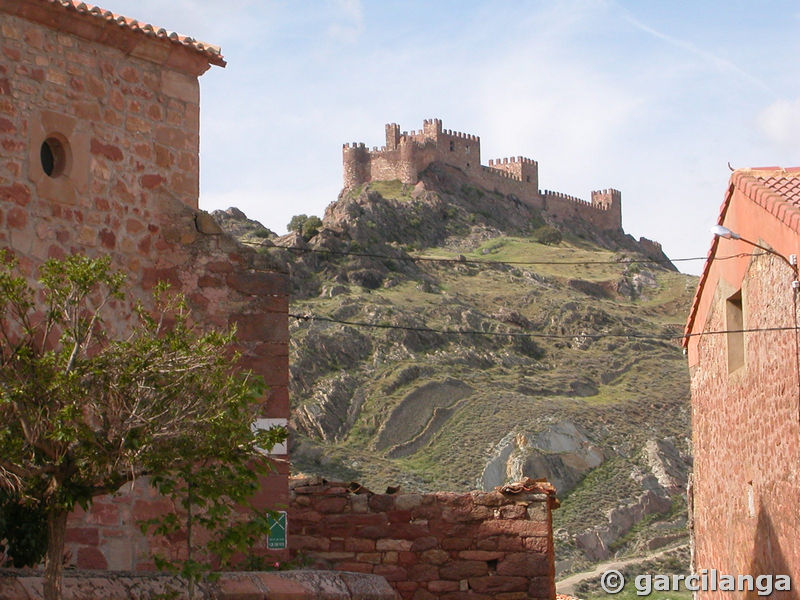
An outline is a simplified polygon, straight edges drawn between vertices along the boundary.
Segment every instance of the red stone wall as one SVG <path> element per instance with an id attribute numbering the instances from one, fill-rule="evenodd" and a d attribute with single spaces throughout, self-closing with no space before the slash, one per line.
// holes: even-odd
<path id="1" fill-rule="evenodd" d="M 551 509 L 554 504 L 554 490 L 547 484 L 540 484 L 532 491 L 515 494 L 492 492 L 413 494 L 391 494 L 351 493 L 344 483 L 298 480 L 291 483 L 291 503 L 289 513 L 289 544 L 293 553 L 302 552 L 318 566 L 340 570 L 379 574 L 386 578 L 402 598 L 418 600 L 441 599 L 553 599 L 555 594 Z"/>
<path id="2" fill-rule="evenodd" d="M 694 457 L 694 485 L 693 516 L 696 571 L 715 569 L 721 574 L 788 574 L 792 577 L 793 591 L 800 579 L 800 522 L 797 462 L 800 458 L 800 415 L 796 334 L 791 331 L 745 333 L 745 365 L 729 374 L 727 359 L 727 334 L 698 337 L 696 347 L 690 350 Z M 704 292 L 713 296 L 703 331 L 722 331 L 726 329 L 725 304 L 727 298 L 741 288 L 745 329 L 755 328 L 792 327 L 794 310 L 791 269 L 777 257 L 766 255 L 751 259 L 741 280 L 721 278 L 705 285 Z M 730 597 L 730 592 L 699 592 L 701 599 Z M 738 251 L 747 252 L 752 250 L 741 245 Z M 788 597 L 798 597 L 794 590 Z M 728 255 L 728 247 L 720 255 Z"/>
<path id="3" fill-rule="evenodd" d="M 217 327 L 237 325 L 244 366 L 263 376 L 269 386 L 261 417 L 288 419 L 288 275 L 274 271 L 264 258 L 224 235 L 207 214 L 198 211 L 198 75 L 201 71 L 189 50 L 124 30 L 114 23 L 90 25 L 56 3 L 0 0 L 0 247 L 12 249 L 31 278 L 45 259 L 76 253 L 111 256 L 114 266 L 128 275 L 130 298 L 115 305 L 117 320 L 108 326 L 122 333 L 130 324 L 133 303 L 151 299 L 153 286 L 162 279 L 187 295 L 196 323 Z M 90 568 L 133 569 L 150 568 L 150 543 L 138 533 L 137 519 L 151 515 L 160 503 L 141 480 L 132 493 L 98 499 L 89 514 L 74 513 L 67 536 L 72 565 Z M 47 176 L 39 158 L 43 140 L 55 136 L 67 147 L 63 174 Z M 289 502 L 286 464 L 266 482 L 261 503 L 276 508 Z M 15 16 L 18 11 L 28 13 L 60 30 Z"/>

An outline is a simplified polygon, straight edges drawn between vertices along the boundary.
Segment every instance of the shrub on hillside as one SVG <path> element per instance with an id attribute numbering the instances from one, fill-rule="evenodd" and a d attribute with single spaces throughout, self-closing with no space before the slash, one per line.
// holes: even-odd
<path id="1" fill-rule="evenodd" d="M 563 239 L 562 233 L 557 229 L 548 225 L 544 225 L 535 230 L 532 237 L 538 242 L 547 245 L 557 245 L 561 243 Z"/>

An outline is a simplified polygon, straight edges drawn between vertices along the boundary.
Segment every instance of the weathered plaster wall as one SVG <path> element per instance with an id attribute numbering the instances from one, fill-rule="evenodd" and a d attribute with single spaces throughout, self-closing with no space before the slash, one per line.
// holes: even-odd
<path id="1" fill-rule="evenodd" d="M 135 55 L 56 27 L 80 33 L 84 24 L 91 39 L 99 36 L 97 27 L 91 27 L 55 3 L 0 1 L 0 241 L 0 246 L 12 249 L 31 278 L 44 260 L 74 253 L 111 256 L 114 266 L 128 274 L 130 298 L 114 305 L 119 318 L 109 326 L 122 332 L 131 324 L 131 307 L 138 300 L 148 301 L 155 283 L 163 279 L 188 296 L 196 323 L 218 327 L 237 325 L 244 366 L 263 376 L 270 388 L 263 402 L 263 418 L 288 419 L 288 297 L 287 274 L 275 272 L 261 256 L 236 244 L 204 213 L 198 211 L 198 73 L 202 71 L 189 50 L 172 48 L 169 42 L 138 36 Z M 150 516 L 160 505 L 142 481 L 133 492 L 98 499 L 89 514 L 74 513 L 67 536 L 71 563 L 80 567 L 122 569 L 151 568 L 150 543 L 139 534 L 137 519 Z M 264 484 L 262 503 L 271 507 L 288 503 L 287 467 L 284 463 Z M 39 155 L 44 140 L 55 136 L 66 149 L 62 174 L 47 175 Z M 31 8 L 48 26 L 10 14 Z M 111 22 L 107 40 L 127 35 Z"/>
<path id="2" fill-rule="evenodd" d="M 293 552 L 302 552 L 319 565 L 334 569 L 383 575 L 404 599 L 499 599 L 554 598 L 554 567 L 551 510 L 554 505 L 554 489 L 547 484 L 539 484 L 530 491 L 517 494 L 494 492 L 411 494 L 393 494 L 351 493 L 346 484 L 316 480 L 297 480 L 292 482 L 289 522 L 290 547 Z"/>

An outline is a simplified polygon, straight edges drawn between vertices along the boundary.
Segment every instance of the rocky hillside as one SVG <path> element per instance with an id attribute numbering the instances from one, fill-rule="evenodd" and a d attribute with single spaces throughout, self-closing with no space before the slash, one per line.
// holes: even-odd
<path id="1" fill-rule="evenodd" d="M 555 513 L 558 569 L 565 572 L 617 555 L 647 551 L 686 539 L 685 483 L 690 466 L 688 375 L 677 341 L 696 279 L 678 273 L 659 251 L 620 232 L 600 234 L 583 222 L 549 222 L 517 200 L 475 187 L 457 170 L 432 164 L 416 187 L 394 182 L 375 183 L 344 193 L 327 209 L 318 232 L 278 237 L 230 210 L 216 215 L 225 228 L 239 233 L 291 272 L 294 297 L 290 312 L 301 317 L 291 321 L 292 460 L 295 471 L 358 481 L 376 490 L 391 484 L 417 490 L 487 489 L 524 476 L 547 478 L 556 485 L 563 506 Z"/>

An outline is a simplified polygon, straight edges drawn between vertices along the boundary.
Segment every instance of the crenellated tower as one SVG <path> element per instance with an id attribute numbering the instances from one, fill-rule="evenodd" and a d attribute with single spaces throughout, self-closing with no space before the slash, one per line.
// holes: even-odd
<path id="1" fill-rule="evenodd" d="M 591 202 L 560 193 L 539 190 L 538 164 L 535 160 L 520 156 L 490 160 L 488 166 L 481 165 L 480 138 L 475 135 L 444 129 L 440 118 L 424 119 L 422 130 L 402 131 L 397 123 L 385 124 L 385 146 L 369 149 L 363 144 L 345 144 L 343 148 L 344 188 L 350 189 L 372 181 L 398 180 L 407 184 L 416 184 L 420 175 L 431 163 L 440 162 L 460 170 L 475 184 L 503 195 L 511 195 L 529 206 L 543 211 L 556 220 L 583 219 L 603 229 L 621 229 L 621 195 L 618 190 L 610 189 L 591 192 Z"/>
<path id="2" fill-rule="evenodd" d="M 594 191 L 591 192 L 591 205 L 606 212 L 602 220 L 606 224 L 606 228 L 621 228 L 621 191 L 611 188 Z"/>

